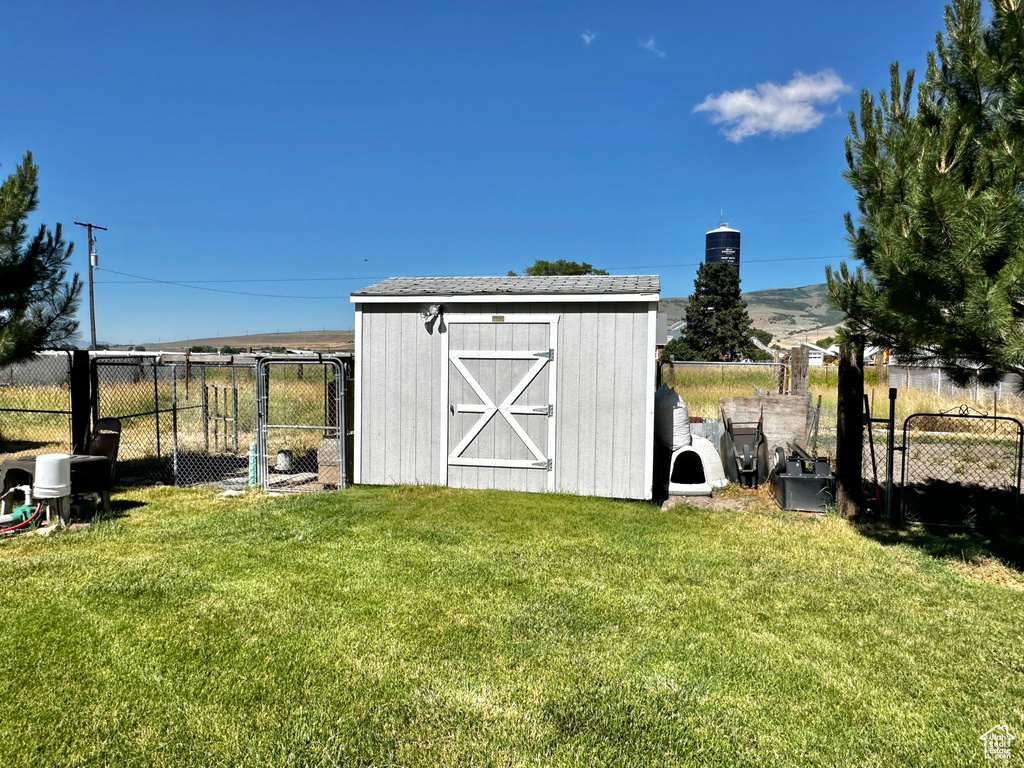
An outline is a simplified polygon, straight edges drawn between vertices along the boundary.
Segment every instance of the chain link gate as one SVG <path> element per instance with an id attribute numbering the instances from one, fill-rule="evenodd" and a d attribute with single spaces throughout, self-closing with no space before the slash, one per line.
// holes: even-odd
<path id="1" fill-rule="evenodd" d="M 286 358 L 263 358 L 257 366 L 257 442 L 255 448 L 258 485 L 268 490 L 296 492 L 322 490 L 344 487 L 350 478 L 347 469 L 348 420 L 345 407 L 346 379 L 351 378 L 351 363 L 340 358 L 316 356 L 300 357 L 291 355 Z"/>
<path id="2" fill-rule="evenodd" d="M 963 406 L 959 413 L 918 413 L 907 417 L 903 427 L 902 449 L 901 500 L 902 518 L 905 522 L 971 528 L 1004 528 L 1020 523 L 1020 503 L 1022 460 L 1024 453 L 1024 427 L 1018 419 L 971 413 Z"/>

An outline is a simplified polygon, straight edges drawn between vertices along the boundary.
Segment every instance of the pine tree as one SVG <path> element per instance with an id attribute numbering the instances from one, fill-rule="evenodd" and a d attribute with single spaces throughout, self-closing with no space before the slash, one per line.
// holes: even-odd
<path id="1" fill-rule="evenodd" d="M 851 135 L 846 141 L 847 179 L 856 193 L 857 222 L 847 213 L 846 224 L 853 257 L 864 265 L 851 272 L 844 263 L 837 273 L 827 270 L 831 303 L 847 315 L 839 334 L 843 350 L 839 373 L 840 409 L 837 452 L 837 504 L 843 515 L 859 512 L 862 447 L 862 374 L 858 366 L 865 342 L 887 346 L 906 359 L 932 358 L 961 384 L 975 378 L 990 383 L 1009 371 L 1024 375 L 1024 179 L 1024 11 L 1019 0 L 993 0 L 990 21 L 984 21 L 979 0 L 956 0 L 945 9 L 946 33 L 936 35 L 936 51 L 929 53 L 926 74 L 913 109 L 913 69 L 901 79 L 898 62 L 891 65 L 889 90 L 879 94 L 877 103 L 867 91 L 861 93 L 860 116 L 850 113 Z"/>
<path id="2" fill-rule="evenodd" d="M 77 274 L 67 283 L 67 270 L 73 246 L 63 242 L 60 223 L 51 232 L 43 224 L 29 241 L 27 217 L 38 205 L 38 167 L 33 163 L 31 153 L 27 152 L 15 172 L 0 184 L 0 365 L 6 365 L 27 357 L 39 349 L 61 347 L 74 339 L 78 324 L 73 317 L 82 285 Z"/>
<path id="3" fill-rule="evenodd" d="M 936 51 L 929 53 L 926 74 L 912 109 L 913 69 L 901 79 L 898 62 L 891 66 L 889 91 L 880 93 L 876 102 L 868 92 L 862 92 L 859 120 L 850 112 L 851 135 L 846 142 L 846 176 L 857 196 L 857 222 L 847 213 L 846 222 L 853 257 L 863 262 L 863 268 L 827 271 L 831 302 L 848 316 L 840 333 L 847 342 L 884 344 L 903 357 L 936 359 L 957 381 L 994 381 L 1007 372 L 1024 373 L 1024 113 L 1024 9 L 1020 0 L 993 0 L 991 21 L 984 21 L 979 0 L 955 0 L 945 11 L 946 34 L 937 34 Z"/>
<path id="4" fill-rule="evenodd" d="M 731 263 L 701 263 L 694 284 L 694 293 L 689 297 L 686 310 L 686 329 L 679 344 L 672 349 L 678 359 L 710 360 L 736 359 L 751 355 L 755 349 L 750 340 L 753 331 L 750 319 L 741 296 L 739 273 Z"/>

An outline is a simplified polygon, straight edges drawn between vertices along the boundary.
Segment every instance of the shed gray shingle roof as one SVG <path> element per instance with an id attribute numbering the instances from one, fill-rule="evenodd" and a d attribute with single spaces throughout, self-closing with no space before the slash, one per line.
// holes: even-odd
<path id="1" fill-rule="evenodd" d="M 353 292 L 351 296 L 408 296 L 506 294 L 617 294 L 660 293 L 660 278 L 656 275 L 581 275 L 577 276 L 513 276 L 459 277 L 400 277 L 390 278 Z"/>

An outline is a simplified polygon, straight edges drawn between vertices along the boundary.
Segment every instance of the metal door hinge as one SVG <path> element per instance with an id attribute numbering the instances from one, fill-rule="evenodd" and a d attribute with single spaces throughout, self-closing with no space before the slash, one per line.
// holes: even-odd
<path id="1" fill-rule="evenodd" d="M 544 461 L 533 462 L 533 466 L 541 468 L 545 468 L 547 471 L 551 471 L 553 467 L 552 459 L 548 459 Z"/>
<path id="2" fill-rule="evenodd" d="M 533 356 L 540 358 L 546 358 L 552 361 L 554 360 L 554 349 L 550 349 L 542 352 L 538 352 Z"/>
<path id="3" fill-rule="evenodd" d="M 533 408 L 533 413 L 546 415 L 549 417 L 553 417 L 554 413 L 554 404 L 549 404 L 545 406 L 541 406 Z"/>

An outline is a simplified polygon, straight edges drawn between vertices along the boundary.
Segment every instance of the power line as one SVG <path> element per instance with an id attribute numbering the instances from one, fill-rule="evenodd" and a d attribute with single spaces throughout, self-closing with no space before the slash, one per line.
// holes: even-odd
<path id="1" fill-rule="evenodd" d="M 357 277 L 333 277 L 242 279 L 196 280 L 190 280 L 186 282 L 164 281 L 152 278 L 140 277 L 136 280 L 122 281 L 97 281 L 97 283 L 116 285 L 145 284 L 155 282 L 165 282 L 186 287 L 194 287 L 200 284 L 226 284 L 259 283 L 293 283 L 314 282 L 383 280 L 388 276 L 361 276 Z M 132 276 L 127 273 L 117 272 L 113 270 L 102 270 L 114 274 Z"/>
<path id="2" fill-rule="evenodd" d="M 160 284 L 218 293 L 248 296 L 270 298 L 324 300 L 347 300 L 350 296 L 305 296 L 270 294 L 229 290 L 191 284 L 182 282 L 163 280 L 105 269 L 102 271 L 126 277 L 130 277 L 147 284 Z"/>
<path id="3" fill-rule="evenodd" d="M 272 298 L 324 300 L 348 299 L 348 296 L 307 296 L 270 294 L 206 287 L 211 284 L 294 283 L 340 281 L 375 281 L 385 279 L 390 276 L 361 276 L 301 278 L 247 279 L 194 280 L 184 282 L 158 279 L 97 267 L 97 270 L 133 279 L 124 281 L 96 281 L 97 284 L 120 285 L 159 284 L 236 295 Z M 670 269 L 700 266 L 703 261 L 674 264 L 633 265 L 621 267 L 611 266 L 604 269 L 611 271 L 649 269 Z M 752 260 L 746 260 L 742 264 L 776 263 L 780 262 L 832 260 L 841 257 L 831 256 L 818 256 L 814 257 L 792 257 Z M 448 275 L 435 275 L 439 277 L 472 276 L 463 273 Z M 490 276 L 490 273 L 481 273 L 475 276 Z"/>
<path id="4" fill-rule="evenodd" d="M 815 257 L 792 257 L 765 259 L 756 260 L 750 259 L 742 261 L 741 265 L 747 265 L 757 263 L 769 263 L 799 261 L 811 261 L 832 260 L 845 257 L 829 256 L 817 256 Z M 677 264 L 645 265 L 635 265 L 628 267 L 606 267 L 607 270 L 634 269 L 657 269 L 676 268 L 700 266 L 704 261 Z"/>

